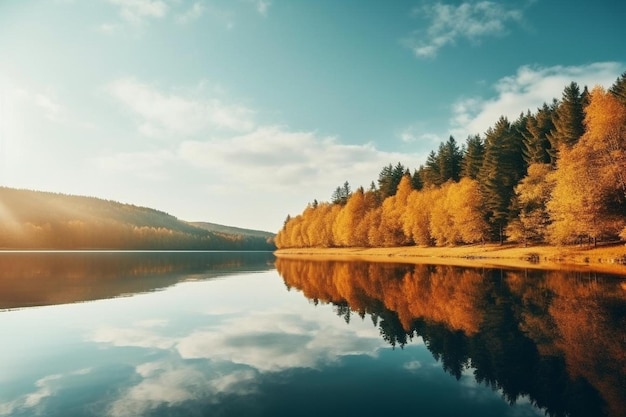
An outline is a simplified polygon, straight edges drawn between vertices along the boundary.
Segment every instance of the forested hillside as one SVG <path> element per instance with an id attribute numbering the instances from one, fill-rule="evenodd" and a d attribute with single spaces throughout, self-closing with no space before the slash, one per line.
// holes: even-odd
<path id="1" fill-rule="evenodd" d="M 180 220 L 166 213 L 152 209 L 95 198 L 0 187 L 0 248 L 11 249 L 161 249 L 184 250 L 271 250 L 275 248 L 271 234 L 264 236 L 241 233 L 232 233 L 208 230 Z"/>
<path id="2" fill-rule="evenodd" d="M 582 89 L 574 82 L 565 87 L 561 99 L 546 103 L 534 112 L 525 111 L 513 122 L 502 116 L 483 134 L 472 135 L 460 146 L 452 136 L 435 151 L 431 152 L 424 164 L 412 172 L 401 164 L 385 166 L 366 191 L 362 186 L 353 191 L 347 181 L 333 192 L 331 202 L 312 201 L 298 216 L 288 218 L 276 238 L 277 247 L 371 247 L 413 245 L 440 246 L 492 241 L 541 242 L 564 244 L 626 239 L 626 73 L 623 73 L 608 91 L 600 87 Z"/>

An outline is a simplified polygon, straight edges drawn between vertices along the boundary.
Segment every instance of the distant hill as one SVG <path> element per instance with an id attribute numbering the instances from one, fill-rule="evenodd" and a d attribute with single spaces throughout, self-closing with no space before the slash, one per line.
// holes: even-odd
<path id="1" fill-rule="evenodd" d="M 25 249 L 150 249 L 173 250 L 274 250 L 273 234 L 223 226 L 221 230 L 213 230 L 180 220 L 162 211 L 90 197 L 0 187 L 0 248 Z"/>
<path id="2" fill-rule="evenodd" d="M 270 232 L 227 226 L 206 222 L 188 222 L 193 226 L 217 233 L 221 233 L 231 235 L 238 235 L 250 237 L 254 237 L 266 239 L 275 237 L 275 234 Z"/>

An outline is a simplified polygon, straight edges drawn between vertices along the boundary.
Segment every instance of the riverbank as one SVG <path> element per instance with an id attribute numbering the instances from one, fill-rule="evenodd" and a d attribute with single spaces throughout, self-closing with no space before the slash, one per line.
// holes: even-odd
<path id="1" fill-rule="evenodd" d="M 576 246 L 533 246 L 486 244 L 484 245 L 470 245 L 451 247 L 421 247 L 365 248 L 299 248 L 281 249 L 275 252 L 277 257 L 300 258 L 304 256 L 327 260 L 361 260 L 377 262 L 395 262 L 440 264 L 477 267 L 501 267 L 547 269 L 563 269 L 602 272 L 626 276 L 626 246 L 622 244 L 592 248 Z"/>

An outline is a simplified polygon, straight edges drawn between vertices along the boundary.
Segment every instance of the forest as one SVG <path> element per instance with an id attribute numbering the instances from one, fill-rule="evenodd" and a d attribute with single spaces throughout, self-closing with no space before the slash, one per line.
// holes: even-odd
<path id="1" fill-rule="evenodd" d="M 470 135 L 461 146 L 452 136 L 429 154 L 424 164 L 412 172 L 400 163 L 383 167 L 375 184 L 373 180 L 366 191 L 362 186 L 353 191 L 348 181 L 335 189 L 329 202 L 312 201 L 298 216 L 288 216 L 276 237 L 277 248 L 310 247 L 388 247 L 412 245 L 442 246 L 505 241 L 527 244 L 551 243 L 556 245 L 577 244 L 595 245 L 599 242 L 613 242 L 626 238 L 626 72 L 608 90 L 596 85 L 591 91 L 572 82 L 564 88 L 561 98 L 544 104 L 535 111 L 523 111 L 514 122 L 502 116 L 483 134 Z"/>
<path id="2" fill-rule="evenodd" d="M 7 249 L 105 249 L 128 250 L 275 250 L 272 233 L 233 228 L 206 223 L 188 223 L 161 211 L 97 198 L 0 187 L 0 248 Z"/>

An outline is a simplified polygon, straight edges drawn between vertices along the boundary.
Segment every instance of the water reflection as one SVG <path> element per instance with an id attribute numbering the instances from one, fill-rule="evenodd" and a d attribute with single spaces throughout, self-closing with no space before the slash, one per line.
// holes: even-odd
<path id="1" fill-rule="evenodd" d="M 332 303 L 338 315 L 350 323 L 352 315 L 369 316 L 378 328 L 383 339 L 393 346 L 405 346 L 412 338 L 421 337 L 435 359 L 441 361 L 445 370 L 459 379 L 470 371 L 477 381 L 499 391 L 509 403 L 528 399 L 551 416 L 623 416 L 626 409 L 626 293 L 623 279 L 592 273 L 553 271 L 511 271 L 484 269 L 472 269 L 444 266 L 322 261 L 317 262 L 278 258 L 276 265 L 287 286 L 298 290 L 315 303 Z"/>
<path id="2" fill-rule="evenodd" d="M 273 267 L 273 255 L 269 252 L 0 252 L 0 310 L 34 306 L 62 304 L 109 298 L 157 290 L 173 285 L 183 280 L 198 279 L 205 279 L 234 272 L 268 270 Z"/>
<path id="3" fill-rule="evenodd" d="M 231 254 L 46 254 L 11 263 L 4 257 L 3 285 L 14 294 L 4 298 L 7 305 L 54 304 L 37 308 L 6 309 L 0 312 L 0 416 L 224 416 L 347 416 L 413 415 L 490 417 L 544 415 L 542 408 L 553 415 L 603 415 L 603 409 L 615 417 L 623 410 L 624 293 L 618 282 L 602 276 L 565 275 L 380 264 L 303 262 L 279 259 L 274 271 L 272 254 L 238 260 Z M 9 283 L 19 286 L 19 278 L 46 287 L 21 300 Z M 95 295 L 107 298 L 82 303 Z M 59 289 L 48 280 L 62 283 Z"/>

